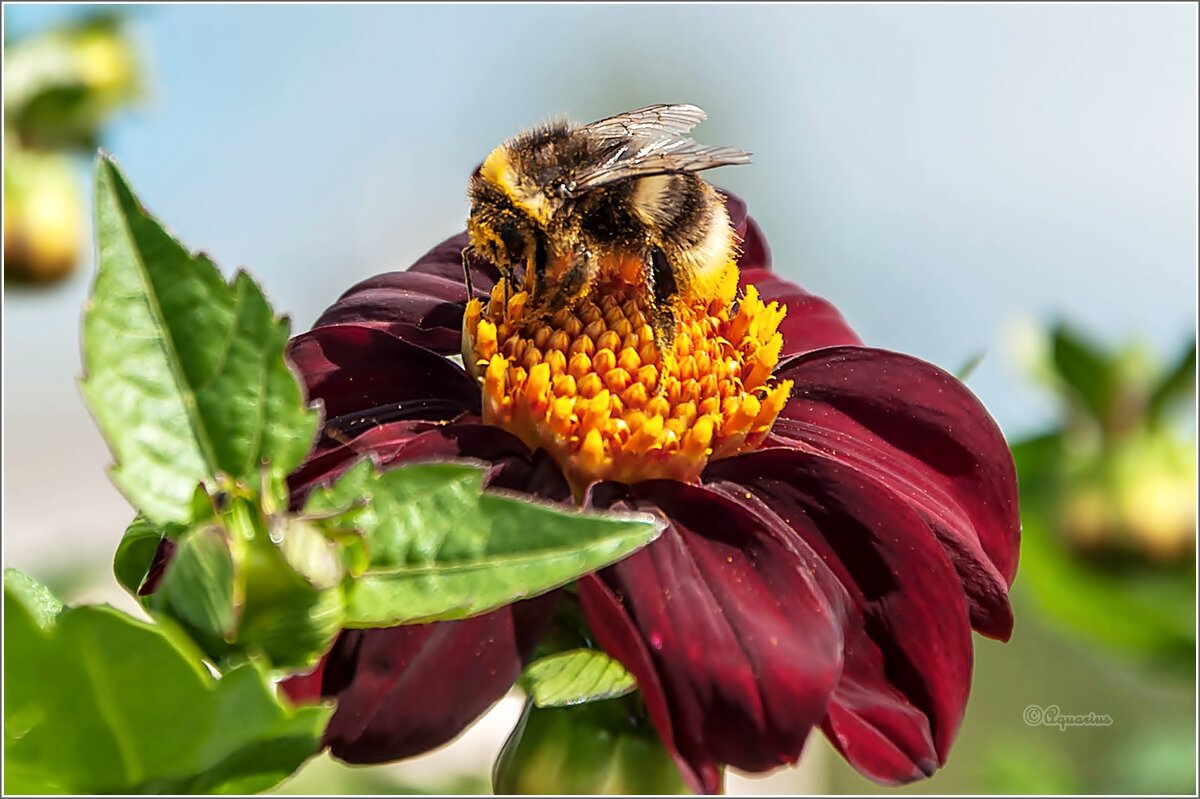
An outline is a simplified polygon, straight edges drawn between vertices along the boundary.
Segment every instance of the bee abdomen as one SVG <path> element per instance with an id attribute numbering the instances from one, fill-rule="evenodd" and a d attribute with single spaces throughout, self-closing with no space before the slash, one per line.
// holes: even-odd
<path id="1" fill-rule="evenodd" d="M 658 240 L 682 246 L 692 245 L 703 239 L 706 231 L 708 198 L 706 192 L 707 187 L 699 177 L 689 174 L 669 174 L 643 178 L 633 183 L 630 201 L 630 206 L 641 221 L 656 234 Z"/>

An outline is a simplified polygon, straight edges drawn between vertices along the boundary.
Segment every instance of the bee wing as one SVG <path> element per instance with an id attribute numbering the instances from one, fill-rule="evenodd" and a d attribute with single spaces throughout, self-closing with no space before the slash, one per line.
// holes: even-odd
<path id="1" fill-rule="evenodd" d="M 604 119 L 583 126 L 583 130 L 594 136 L 602 138 L 625 139 L 637 137 L 642 135 L 665 134 L 679 136 L 687 133 L 706 119 L 706 113 L 697 106 L 686 104 L 657 104 Z"/>
<path id="2" fill-rule="evenodd" d="M 674 173 L 696 172 L 727 165 L 750 164 L 751 153 L 731 147 L 703 145 L 688 137 L 661 134 L 652 138 L 638 136 L 615 142 L 612 150 L 601 163 L 576 175 L 567 192 L 569 196 L 577 196 L 590 190 L 622 180 Z"/>

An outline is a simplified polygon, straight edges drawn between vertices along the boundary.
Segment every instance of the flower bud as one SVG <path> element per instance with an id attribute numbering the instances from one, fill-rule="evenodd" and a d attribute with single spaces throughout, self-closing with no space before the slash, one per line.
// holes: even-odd
<path id="1" fill-rule="evenodd" d="M 315 581 L 297 569 L 285 555 L 283 549 L 262 535 L 249 542 L 240 573 L 244 595 L 244 603 L 236 640 L 239 646 L 248 650 L 261 650 L 275 666 L 282 668 L 304 668 L 312 665 L 329 646 L 340 629 L 344 614 L 344 599 L 340 584 L 340 571 L 333 579 L 329 562 L 324 559 L 312 568 L 321 570 L 321 581 Z M 303 536 L 320 535 L 318 531 L 306 531 Z M 283 544 L 293 532 L 285 529 Z M 304 525 L 300 520 L 289 520 L 298 525 Z M 330 554 L 330 559 L 336 560 L 336 554 Z"/>
<path id="2" fill-rule="evenodd" d="M 265 655 L 277 668 L 298 669 L 309 667 L 326 651 L 341 627 L 344 616 L 343 578 L 346 543 L 337 541 L 310 519 L 282 516 L 267 520 L 246 498 L 236 498 L 216 516 L 179 536 L 151 606 L 181 622 L 210 656 L 219 661 L 239 653 Z"/>
<path id="3" fill-rule="evenodd" d="M 1104 553 L 1128 553 L 1154 562 L 1170 562 L 1188 558 L 1194 550 L 1196 531 L 1196 459 L 1193 445 L 1165 430 L 1154 431 L 1139 427 L 1102 452 L 1077 455 L 1069 458 L 1066 483 L 1059 508 L 1059 522 L 1067 541 L 1081 551 Z"/>
<path id="4" fill-rule="evenodd" d="M 66 158 L 60 155 L 35 153 L 15 147 L 6 147 L 3 212 L 4 222 L 4 276 L 32 283 L 52 283 L 68 275 L 75 267 L 81 250 L 83 231 L 83 203 Z"/>
<path id="5" fill-rule="evenodd" d="M 531 700 L 527 702 L 521 718 L 502 749 L 493 770 L 493 787 L 496 794 L 540 794 L 555 795 L 684 794 L 689 793 L 671 756 L 661 744 L 636 695 L 566 707 L 537 708 Z"/>

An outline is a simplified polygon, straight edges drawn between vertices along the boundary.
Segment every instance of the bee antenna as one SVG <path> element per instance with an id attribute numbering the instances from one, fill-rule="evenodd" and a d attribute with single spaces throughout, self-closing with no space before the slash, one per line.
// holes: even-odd
<path id="1" fill-rule="evenodd" d="M 473 246 L 469 245 L 462 250 L 461 255 L 467 298 L 468 302 L 473 296 L 473 283 L 471 277 L 469 265 L 469 257 L 474 250 Z"/>

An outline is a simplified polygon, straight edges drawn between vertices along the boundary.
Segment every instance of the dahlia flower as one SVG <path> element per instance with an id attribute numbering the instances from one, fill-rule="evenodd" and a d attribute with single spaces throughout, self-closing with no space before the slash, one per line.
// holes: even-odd
<path id="1" fill-rule="evenodd" d="M 290 481 L 295 502 L 369 454 L 385 468 L 426 459 L 466 459 L 487 464 L 489 486 L 583 507 L 635 509 L 660 514 L 670 523 L 660 538 L 639 552 L 562 590 L 464 620 L 343 632 L 318 669 L 284 685 L 292 698 L 336 697 L 337 709 L 323 739 L 336 757 L 357 764 L 414 756 L 449 741 L 512 687 L 549 624 L 557 602 L 578 602 L 596 644 L 631 671 L 657 734 L 693 790 L 719 792 L 723 765 L 757 773 L 796 761 L 815 726 L 858 771 L 882 783 L 902 783 L 930 775 L 945 762 L 965 711 L 972 670 L 972 630 L 1005 641 L 1013 629 L 1008 594 L 1017 566 L 1019 528 L 1015 472 L 1005 438 L 979 401 L 953 375 L 913 357 L 865 346 L 834 307 L 773 272 L 764 236 L 738 199 L 726 199 L 740 242 L 739 284 L 715 299 L 678 308 L 678 335 L 660 349 L 637 297 L 620 284 L 603 287 L 579 306 L 545 317 L 525 313 L 519 274 L 506 286 L 496 266 L 470 257 L 471 297 L 463 283 L 464 232 L 433 248 L 406 271 L 384 274 L 353 286 L 289 350 L 311 398 L 323 401 L 326 419 L 318 447 Z"/>

